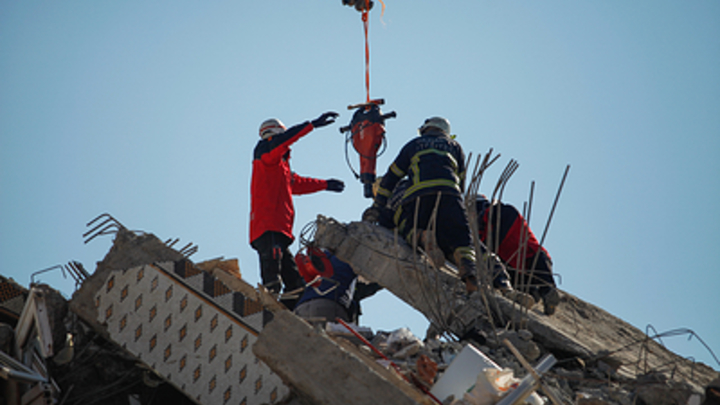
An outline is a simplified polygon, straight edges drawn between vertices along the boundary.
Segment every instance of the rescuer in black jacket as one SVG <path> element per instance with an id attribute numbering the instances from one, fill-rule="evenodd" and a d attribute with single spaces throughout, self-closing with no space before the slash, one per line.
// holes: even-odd
<path id="1" fill-rule="evenodd" d="M 363 213 L 363 221 L 378 222 L 395 187 L 399 181 L 407 176 L 410 182 L 402 198 L 401 208 L 394 215 L 395 222 L 400 232 L 411 245 L 415 239 L 414 230 L 418 231 L 417 239 L 420 246 L 433 246 L 435 241 L 444 256 L 455 263 L 468 293 L 477 290 L 476 253 L 474 248 L 463 199 L 465 176 L 465 155 L 459 143 L 450 137 L 450 124 L 447 119 L 440 117 L 433 117 L 426 120 L 419 129 L 420 136 L 413 139 L 404 146 L 380 182 L 373 205 Z M 512 289 L 503 268 L 501 274 L 494 275 L 494 287 L 507 290 Z M 430 226 L 431 215 L 437 203 L 438 207 L 434 236 L 426 231 Z M 437 266 L 439 260 L 432 260 Z"/>

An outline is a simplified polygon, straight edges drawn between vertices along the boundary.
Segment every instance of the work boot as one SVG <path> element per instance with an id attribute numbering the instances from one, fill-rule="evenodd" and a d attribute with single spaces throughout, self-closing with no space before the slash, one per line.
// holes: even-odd
<path id="1" fill-rule="evenodd" d="M 492 253 L 485 253 L 483 256 L 483 261 L 487 266 L 489 268 L 493 278 L 493 287 L 502 293 L 505 294 L 513 290 L 508 273 L 505 267 L 498 257 L 498 256 Z"/>
<path id="2" fill-rule="evenodd" d="M 507 278 L 506 276 L 502 275 L 497 277 L 496 277 L 493 282 L 493 287 L 498 290 L 502 293 L 505 294 L 509 293 L 514 290 L 513 289 L 511 284 Z"/>
<path id="3" fill-rule="evenodd" d="M 442 267 L 445 263 L 446 259 L 444 254 L 442 250 L 438 247 L 435 235 L 434 233 L 427 230 L 422 230 L 420 234 L 419 242 L 428 257 L 435 267 L 438 268 Z"/>
<path id="4" fill-rule="evenodd" d="M 466 288 L 466 293 L 469 295 L 478 290 L 478 285 L 477 278 L 473 275 L 468 275 L 461 279 L 464 283 Z"/>
<path id="5" fill-rule="evenodd" d="M 527 309 L 531 309 L 536 303 L 536 301 L 531 294 L 525 293 L 518 290 L 513 290 L 504 292 L 504 296 L 518 304 L 523 307 Z"/>
<path id="6" fill-rule="evenodd" d="M 560 296 L 556 288 L 550 288 L 542 297 L 543 304 L 544 308 L 544 314 L 549 316 L 554 314 L 560 301 Z"/>
<path id="7" fill-rule="evenodd" d="M 460 252 L 456 250 L 455 254 L 456 266 L 457 266 L 460 278 L 465 284 L 467 294 L 471 294 L 478 290 L 478 279 L 477 281 L 475 262 L 468 258 L 464 258 L 460 257 Z"/>

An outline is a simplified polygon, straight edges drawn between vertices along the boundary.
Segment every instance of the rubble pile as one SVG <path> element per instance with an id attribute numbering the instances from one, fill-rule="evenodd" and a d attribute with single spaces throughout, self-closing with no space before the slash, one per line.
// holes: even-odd
<path id="1" fill-rule="evenodd" d="M 378 283 L 424 314 L 432 322 L 424 338 L 403 329 L 375 332 L 362 326 L 303 320 L 281 306 L 263 287 L 254 288 L 242 280 L 236 260 L 213 259 L 198 264 L 151 234 L 131 232 L 119 226 L 111 250 L 68 301 L 50 286 L 33 284 L 28 289 L 0 277 L 0 405 L 53 404 L 290 404 L 294 405 L 337 404 L 413 404 L 552 403 L 594 405 L 612 404 L 629 405 L 701 404 L 706 387 L 719 375 L 710 367 L 681 358 L 626 323 L 564 291 L 555 315 L 546 317 L 539 308 L 524 309 L 502 295 L 464 294 L 454 268 L 433 269 L 424 257 L 397 240 L 390 231 L 365 223 L 342 224 L 329 218 L 319 217 L 314 241 L 331 250 L 365 279 Z M 482 385 L 492 374 L 514 384 L 502 396 L 484 396 Z M 511 394 L 520 392 L 525 380 L 533 384 L 525 397 L 508 403 Z"/>
<path id="2" fill-rule="evenodd" d="M 429 260 L 402 243 L 392 231 L 363 222 L 340 223 L 331 218 L 318 216 L 315 238 L 317 244 L 331 249 L 337 257 L 349 263 L 359 275 L 370 281 L 377 282 L 423 314 L 431 321 L 432 337 L 438 330 L 475 344 L 501 367 L 510 367 L 519 377 L 527 373 L 501 342 L 507 338 L 529 360 L 535 360 L 544 354 L 552 353 L 559 361 L 543 379 L 546 384 L 557 389 L 567 403 L 604 404 L 680 404 L 695 403 L 718 373 L 710 367 L 678 356 L 636 328 L 600 309 L 562 290 L 561 302 L 556 313 L 550 317 L 542 315 L 541 308 L 525 309 L 503 296 L 495 293 L 464 295 L 455 269 L 448 265 L 438 269 L 428 264 Z"/>
<path id="3" fill-rule="evenodd" d="M 620 378 L 608 365 L 601 361 L 594 364 L 588 364 L 579 358 L 570 358 L 556 364 L 553 369 L 544 375 L 543 382 L 552 389 L 565 404 L 613 404 L 628 405 L 641 403 L 650 404 L 688 404 L 697 394 L 692 385 L 683 381 L 670 379 L 662 373 L 650 372 L 635 379 Z M 483 346 L 474 340 L 458 341 L 450 341 L 435 339 L 426 339 L 422 341 L 415 337 L 393 346 L 387 343 L 389 336 L 407 333 L 401 329 L 390 333 L 379 331 L 371 342 L 380 350 L 407 375 L 420 373 L 417 367 L 418 359 L 423 355 L 427 356 L 438 366 L 435 381 L 441 378 L 449 366 L 466 345 L 474 345 L 503 369 L 510 369 L 515 377 L 522 378 L 528 373 L 508 348 L 499 341 L 489 338 Z M 516 347 L 523 347 L 522 353 L 536 356 L 525 356 L 533 360 L 540 357 L 541 348 L 532 340 L 532 334 L 526 330 L 517 331 L 503 331 L 498 338 L 511 340 Z M 381 359 L 368 350 L 363 351 L 382 363 Z M 451 402 L 457 405 L 462 404 L 469 405 L 473 402 Z"/>

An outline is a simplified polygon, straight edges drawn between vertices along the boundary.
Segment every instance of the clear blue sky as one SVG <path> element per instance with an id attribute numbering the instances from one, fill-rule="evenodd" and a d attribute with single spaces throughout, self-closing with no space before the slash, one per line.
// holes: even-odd
<path id="1" fill-rule="evenodd" d="M 692 329 L 720 355 L 720 268 L 718 264 L 720 209 L 720 2 L 708 0 L 682 1 L 401 1 L 387 0 L 383 18 L 378 7 L 371 12 L 371 96 L 385 98 L 399 118 L 387 122 L 389 147 L 378 163 L 382 173 L 424 119 L 435 114 L 447 117 L 466 152 L 485 153 L 491 147 L 503 156 L 488 173 L 481 190 L 487 193 L 511 157 L 521 164 L 505 193 L 505 200 L 522 207 L 534 179 L 536 186 L 531 226 L 541 235 L 566 164 L 572 168 L 545 242 L 565 290 L 599 306 L 644 330 L 650 324 L 660 333 L 682 327 Z M 342 178 L 348 185 L 343 194 L 325 192 L 296 198 L 296 234 L 320 212 L 342 221 L 357 220 L 369 204 L 344 161 L 344 138 L 338 131 L 351 117 L 345 106 L 365 100 L 363 32 L 359 14 L 336 0 L 280 1 L 20 1 L 0 0 L 0 273 L 28 286 L 33 272 L 76 259 L 92 270 L 110 248 L 111 235 L 83 244 L 86 222 L 107 211 L 129 228 L 199 245 L 194 261 L 217 257 L 238 258 L 246 281 L 258 284 L 258 259 L 248 243 L 249 189 L 252 153 L 261 121 L 276 116 L 290 126 L 331 109 L 342 113 L 337 124 L 313 132 L 293 147 L 292 167 L 297 173 L 322 178 Z M 363 323 L 377 330 L 407 326 L 422 338 L 426 325 L 424 318 L 385 292 L 365 301 Z M 672 349 L 720 369 L 698 340 L 682 336 L 662 340 Z M 39 277 L 71 295 L 73 285 L 57 272 Z"/>

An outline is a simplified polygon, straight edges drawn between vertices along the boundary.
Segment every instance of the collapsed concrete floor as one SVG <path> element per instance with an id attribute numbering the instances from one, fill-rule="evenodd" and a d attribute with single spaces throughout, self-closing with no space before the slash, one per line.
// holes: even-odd
<path id="1" fill-rule="evenodd" d="M 706 386 L 720 375 L 712 368 L 677 356 L 632 326 L 564 291 L 557 312 L 549 318 L 538 308 L 524 309 L 502 296 L 486 290 L 466 297 L 452 266 L 436 269 L 388 230 L 362 222 L 344 224 L 319 215 L 314 240 L 350 264 L 364 279 L 377 282 L 429 318 L 435 330 L 423 339 L 407 335 L 394 341 L 383 331 L 366 337 L 379 354 L 348 331 L 326 330 L 302 320 L 277 303 L 265 290 L 254 288 L 242 280 L 236 261 L 218 259 L 197 263 L 151 234 L 131 232 L 119 225 L 110 251 L 68 301 L 49 286 L 33 284 L 29 290 L 3 279 L 0 306 L 2 321 L 2 404 L 297 404 L 430 404 L 449 399 L 432 397 L 431 389 L 467 344 L 472 344 L 500 367 L 511 369 L 519 379 L 529 373 L 522 363 L 526 359 L 533 364 L 550 354 L 558 361 L 542 378 L 543 389 L 536 392 L 564 404 L 647 404 L 700 404 Z M 437 366 L 437 373 L 428 382 L 418 365 L 423 357 Z M 520 352 L 521 358 L 512 352 L 505 340 Z M 436 339 L 435 334 L 443 333 L 447 339 Z"/>

